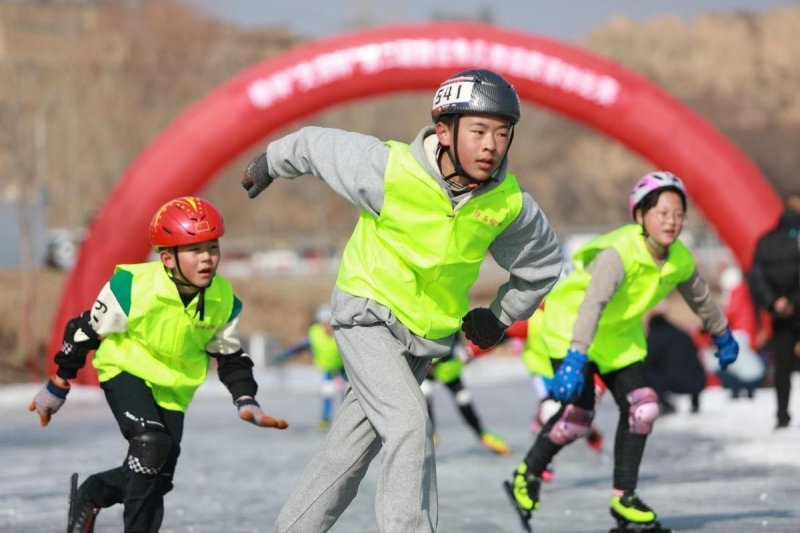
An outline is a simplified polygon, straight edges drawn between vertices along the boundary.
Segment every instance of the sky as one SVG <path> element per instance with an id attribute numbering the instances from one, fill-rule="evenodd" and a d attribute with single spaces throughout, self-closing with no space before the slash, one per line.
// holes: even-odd
<path id="1" fill-rule="evenodd" d="M 417 23 L 446 18 L 469 20 L 480 19 L 484 13 L 489 13 L 494 24 L 521 31 L 529 31 L 565 41 L 575 41 L 619 15 L 638 21 L 671 14 L 689 21 L 697 15 L 712 12 L 730 13 L 737 11 L 763 12 L 777 7 L 800 3 L 798 0 L 571 0 L 564 2 L 553 0 L 460 0 L 456 2 L 421 0 L 329 0 L 324 2 L 260 0 L 180 0 L 215 17 L 247 27 L 284 26 L 293 33 L 308 38 L 326 37 L 369 26 L 402 23 Z"/>

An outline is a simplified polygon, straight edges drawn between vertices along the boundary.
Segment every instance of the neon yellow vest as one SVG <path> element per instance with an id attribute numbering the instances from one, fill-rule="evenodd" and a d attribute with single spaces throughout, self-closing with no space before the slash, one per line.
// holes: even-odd
<path id="1" fill-rule="evenodd" d="M 540 337 L 543 326 L 543 318 L 544 310 L 541 308 L 534 312 L 528 322 L 527 337 L 521 356 L 522 360 L 530 374 L 548 377 L 553 377 L 552 365 L 550 359 L 552 355 L 544 353 L 544 349 L 540 347 L 535 352 L 534 347 L 541 343 Z M 554 353 L 553 358 L 561 358 L 564 354 L 555 355 Z"/>
<path id="2" fill-rule="evenodd" d="M 176 287 L 160 261 L 139 264 L 117 265 L 114 276 L 130 272 L 130 307 L 128 313 L 128 329 L 124 332 L 105 336 L 92 361 L 101 382 L 107 381 L 124 371 L 145 380 L 152 391 L 156 403 L 166 409 L 185 412 L 196 390 L 207 378 L 208 358 L 205 348 L 215 335 L 230 319 L 233 307 L 234 297 L 230 283 L 219 275 L 214 276 L 212 284 L 205 291 L 205 316 L 202 323 L 196 313 L 197 297 L 185 309 Z"/>
<path id="3" fill-rule="evenodd" d="M 646 340 L 642 319 L 643 315 L 665 297 L 680 283 L 689 279 L 695 268 L 694 258 L 684 244 L 677 240 L 670 246 L 668 257 L 660 268 L 649 253 L 639 225 L 631 224 L 597 237 L 580 248 L 573 256 L 575 271 L 558 283 L 545 299 L 544 310 L 537 311 L 529 321 L 528 338 L 522 357 L 530 371 L 548 377 L 553 376 L 549 358 L 563 358 L 569 348 L 579 307 L 583 301 L 591 276 L 585 269 L 598 253 L 607 248 L 614 248 L 621 257 L 625 272 L 623 281 L 601 314 L 593 341 L 588 350 L 589 359 L 597 364 L 601 374 L 619 369 L 646 358 Z"/>
<path id="4" fill-rule="evenodd" d="M 317 368 L 326 372 L 337 372 L 342 370 L 343 365 L 338 348 L 333 337 L 326 332 L 324 325 L 316 323 L 311 325 L 308 331 L 308 336 L 314 364 Z"/>
<path id="5" fill-rule="evenodd" d="M 448 357 L 450 358 L 438 359 L 433 359 L 432 372 L 434 379 L 444 384 L 448 384 L 460 377 L 464 364 L 462 360 L 456 357 Z"/>
<path id="6" fill-rule="evenodd" d="M 433 339 L 446 337 L 459 330 L 461 318 L 469 310 L 468 291 L 478 276 L 481 265 L 492 242 L 521 212 L 522 195 L 516 179 L 510 174 L 494 189 L 471 199 L 455 211 L 450 199 L 437 181 L 413 157 L 407 145 L 389 140 L 390 154 L 384 178 L 385 193 L 383 207 L 378 218 L 364 210 L 344 251 L 337 282 L 338 288 L 352 295 L 371 299 L 389 308 L 402 324 L 418 336 Z"/>

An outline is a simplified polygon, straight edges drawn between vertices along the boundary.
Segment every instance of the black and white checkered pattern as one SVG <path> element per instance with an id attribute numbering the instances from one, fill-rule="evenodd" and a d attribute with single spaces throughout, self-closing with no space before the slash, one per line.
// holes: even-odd
<path id="1" fill-rule="evenodd" d="M 133 472 L 145 475 L 149 475 L 153 476 L 158 474 L 159 470 L 155 468 L 145 466 L 141 464 L 140 460 L 132 455 L 128 455 L 127 460 L 127 465 Z"/>

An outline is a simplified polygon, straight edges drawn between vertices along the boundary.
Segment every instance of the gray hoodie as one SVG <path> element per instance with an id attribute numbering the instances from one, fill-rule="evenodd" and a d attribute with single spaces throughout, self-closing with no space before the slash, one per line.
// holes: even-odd
<path id="1" fill-rule="evenodd" d="M 382 141 L 372 136 L 330 128 L 306 127 L 270 143 L 266 151 L 269 173 L 274 178 L 293 178 L 306 174 L 317 176 L 354 205 L 376 216 L 380 214 L 384 199 L 384 176 L 389 156 L 389 147 Z M 507 325 L 530 316 L 558 279 L 562 268 L 562 258 L 558 241 L 544 214 L 531 196 L 524 192 L 521 213 L 490 245 L 489 250 L 495 261 L 510 274 L 508 281 L 500 286 L 490 308 L 499 319 Z M 446 355 L 453 341 L 452 337 L 434 340 L 417 337 L 396 321 L 390 310 L 374 301 L 356 297 L 334 288 L 332 300 L 333 324 L 342 326 L 385 323 L 399 339 L 405 340 L 411 353 L 416 355 L 438 357 Z M 455 196 L 443 178 L 436 163 L 437 142 L 433 125 L 422 129 L 410 146 L 412 154 L 439 183 L 452 200 L 455 209 L 477 196 L 494 187 L 505 178 L 507 159 L 491 181 L 472 192 Z"/>

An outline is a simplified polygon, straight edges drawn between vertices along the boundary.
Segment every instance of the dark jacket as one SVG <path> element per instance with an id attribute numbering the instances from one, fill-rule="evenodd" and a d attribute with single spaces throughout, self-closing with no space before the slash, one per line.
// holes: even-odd
<path id="1" fill-rule="evenodd" d="M 800 308 L 800 213 L 787 210 L 781 217 L 777 226 L 759 239 L 756 249 L 749 277 L 754 300 L 757 305 L 765 308 L 772 312 L 774 303 L 779 297 L 784 296 L 790 300 L 796 308 Z"/>
<path id="2" fill-rule="evenodd" d="M 672 392 L 680 394 L 694 394 L 699 392 L 704 388 L 706 380 L 706 374 L 698 356 L 698 350 L 688 334 L 668 321 L 661 315 L 653 315 L 650 320 L 647 341 L 648 356 L 645 360 L 645 369 L 650 383 L 660 396 L 665 392 Z"/>

